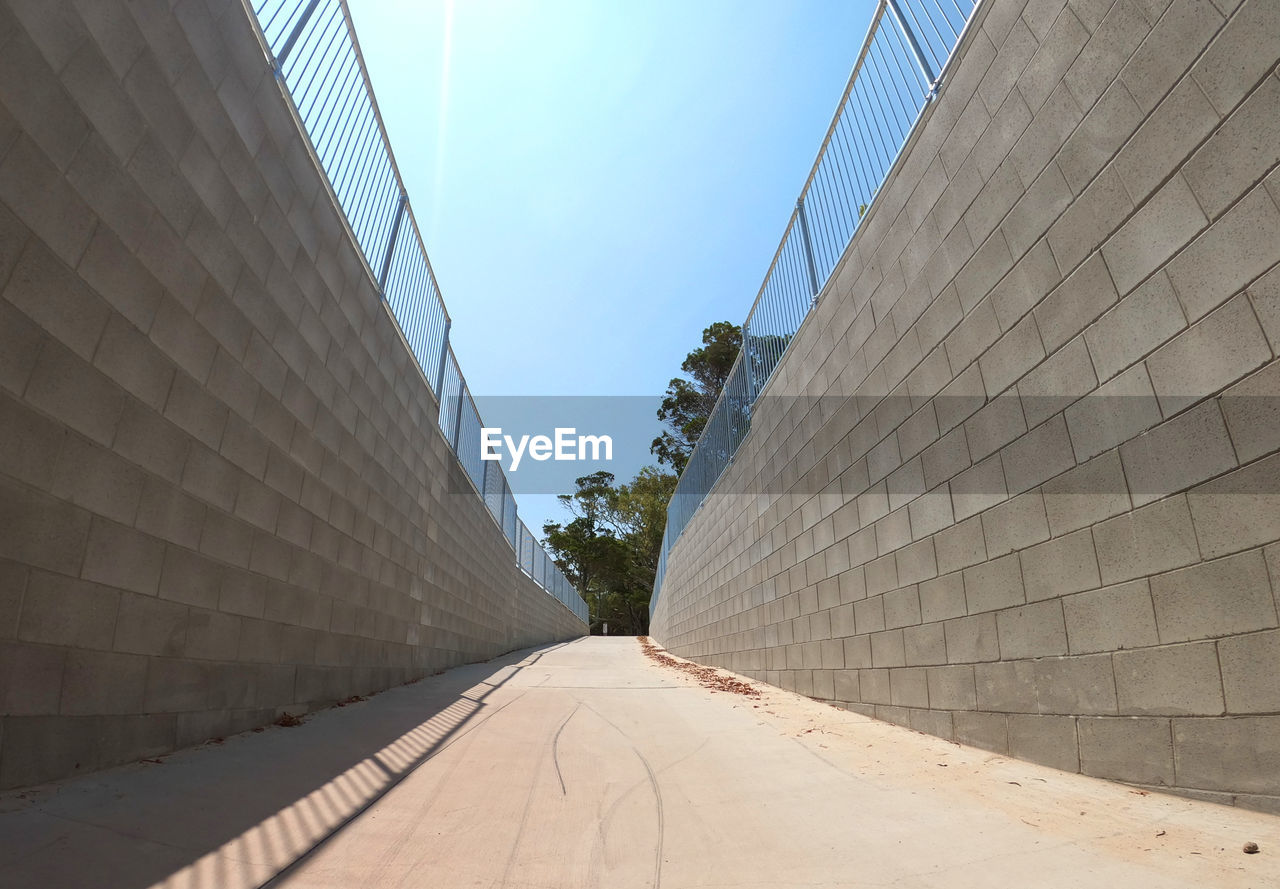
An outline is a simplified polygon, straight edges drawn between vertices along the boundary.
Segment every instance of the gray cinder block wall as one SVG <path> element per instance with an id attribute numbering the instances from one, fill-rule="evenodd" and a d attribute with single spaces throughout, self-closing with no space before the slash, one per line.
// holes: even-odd
<path id="1" fill-rule="evenodd" d="M 912 728 L 1064 769 L 1280 812 L 1280 454 L 1280 170 L 1280 2 L 1254 0 L 987 0 L 948 81 L 772 380 L 749 438 L 671 554 L 652 633 L 673 651 Z"/>
<path id="2" fill-rule="evenodd" d="M 344 231 L 238 0 L 9 0 L 0 7 L 0 787 L 30 784 L 158 753 L 272 721 L 282 709 L 296 712 L 528 645 L 580 635 L 584 624 L 519 572 L 508 544 L 465 478 L 435 426 L 436 408 Z"/>

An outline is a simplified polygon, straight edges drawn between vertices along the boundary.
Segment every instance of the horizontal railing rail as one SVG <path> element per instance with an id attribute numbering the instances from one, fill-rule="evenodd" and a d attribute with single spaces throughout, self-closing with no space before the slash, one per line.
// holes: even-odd
<path id="1" fill-rule="evenodd" d="M 481 417 L 449 342 L 451 322 L 390 145 L 345 0 L 251 0 L 259 36 L 351 236 L 439 408 L 437 426 L 513 551 L 517 567 L 585 622 L 590 622 L 587 605 L 521 519 L 508 481 L 498 462 L 480 459 Z"/>
<path id="2" fill-rule="evenodd" d="M 742 327 L 742 349 L 679 479 L 669 507 L 649 613 L 656 607 L 666 570 L 668 554 L 725 469 L 750 430 L 753 406 L 832 274 L 936 91 L 980 0 L 879 0 L 845 89 L 760 288 Z"/>

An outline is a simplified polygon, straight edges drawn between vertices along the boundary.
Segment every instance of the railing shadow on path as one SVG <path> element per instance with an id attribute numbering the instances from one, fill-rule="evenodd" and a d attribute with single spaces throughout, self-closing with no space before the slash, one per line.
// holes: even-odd
<path id="1" fill-rule="evenodd" d="M 378 694 L 368 700 L 312 714 L 301 726 L 250 732 L 164 757 L 46 786 L 0 795 L 0 885 L 108 889 L 234 889 L 272 885 L 297 862 L 337 834 L 419 767 L 513 702 L 494 703 L 491 695 L 551 651 L 569 643 L 559 643 L 507 654 L 485 663 L 470 665 Z"/>

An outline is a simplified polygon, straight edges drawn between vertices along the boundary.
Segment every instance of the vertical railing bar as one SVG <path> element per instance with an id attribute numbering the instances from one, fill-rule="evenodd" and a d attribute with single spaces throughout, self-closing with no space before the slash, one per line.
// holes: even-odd
<path id="1" fill-rule="evenodd" d="M 356 201 L 357 207 L 354 224 L 358 239 L 363 249 L 367 251 L 371 249 L 372 243 L 370 227 L 372 218 L 377 215 L 383 203 L 392 193 L 385 188 L 389 178 L 393 178 L 390 167 L 384 163 L 385 158 L 377 157 L 379 170 L 370 176 Z"/>
<path id="2" fill-rule="evenodd" d="M 830 253 L 835 249 L 835 233 L 832 227 L 836 216 L 835 203 L 829 181 L 829 165 L 825 164 L 817 179 L 821 179 L 821 207 L 826 209 L 826 213 L 815 213 L 814 225 L 811 230 L 811 235 L 818 234 L 813 239 L 814 248 L 813 253 L 819 288 L 826 277 L 824 273 Z"/>
<path id="3" fill-rule="evenodd" d="M 787 295 L 786 281 L 792 275 L 791 266 L 792 261 L 789 250 L 784 250 L 777 267 L 777 275 L 771 280 L 769 285 L 772 291 L 771 297 L 766 303 L 774 328 L 779 331 L 789 329 L 791 325 L 791 315 L 790 302 Z"/>
<path id="4" fill-rule="evenodd" d="M 865 98 L 861 83 L 855 87 L 852 95 L 856 102 L 858 113 L 851 115 L 850 127 L 853 131 L 860 149 L 858 153 L 864 168 L 865 175 L 869 183 L 876 183 L 880 182 L 878 148 L 870 119 L 872 112 Z M 871 188 L 871 194 L 875 193 L 875 188 Z"/>
<path id="5" fill-rule="evenodd" d="M 439 365 L 444 350 L 438 346 L 437 327 L 438 314 L 431 296 L 430 278 L 424 267 L 421 273 L 423 284 L 424 320 L 422 333 L 424 353 L 431 356 L 431 363 Z M 436 381 L 437 385 L 433 385 L 433 391 L 438 400 L 442 391 L 442 373 L 437 370 Z"/>
<path id="6" fill-rule="evenodd" d="M 896 111 L 891 125 L 889 147 L 902 144 L 911 127 L 914 115 L 908 113 L 908 103 L 904 101 L 898 89 L 898 85 L 893 76 L 893 71 L 888 61 L 883 61 L 881 75 L 881 82 L 889 103 Z M 884 48 L 880 45 L 876 51 L 884 56 Z M 914 111 L 914 102 L 909 110 Z"/>
<path id="7" fill-rule="evenodd" d="M 904 46 L 901 33 L 895 33 L 894 29 L 888 29 L 888 34 L 884 35 L 880 52 L 892 60 L 894 66 L 889 72 L 889 79 L 894 85 L 896 93 L 905 110 L 916 113 L 929 99 L 929 86 L 921 84 L 920 73 L 910 62 L 909 53 Z M 903 139 L 914 123 L 915 113 L 910 113 L 903 134 Z"/>
<path id="8" fill-rule="evenodd" d="M 405 312 L 410 315 L 409 332 L 411 347 L 425 378 L 431 386 L 431 381 L 426 376 L 427 371 L 421 341 L 425 309 L 421 295 L 422 280 L 421 267 L 417 256 L 410 250 L 413 245 L 409 244 L 410 252 L 398 251 L 406 257 L 405 262 L 408 278 L 405 291 Z M 399 238 L 406 238 L 403 230 Z"/>
<path id="9" fill-rule="evenodd" d="M 919 44 L 913 31 L 908 27 L 907 23 L 900 10 L 898 0 L 887 0 L 890 9 L 895 19 L 906 36 L 913 51 L 914 56 L 931 88 L 936 82 L 936 77 L 924 57 Z"/>
<path id="10" fill-rule="evenodd" d="M 825 209 L 828 222 L 835 215 L 834 202 L 831 198 L 830 191 L 822 168 L 829 166 L 825 163 L 828 155 L 824 155 L 823 162 L 819 166 L 818 174 L 814 179 L 815 184 L 821 183 L 821 195 L 819 195 L 819 204 L 815 209 Z M 821 213 L 815 213 L 820 233 L 822 237 L 820 242 L 815 239 L 815 243 L 822 243 L 823 252 L 834 248 L 834 242 L 828 243 L 830 236 Z M 816 261 L 818 251 L 814 250 L 815 259 Z M 823 264 L 825 267 L 825 257 L 823 257 Z"/>
<path id="11" fill-rule="evenodd" d="M 352 67 L 350 82 L 333 97 L 332 103 L 326 107 L 316 127 L 322 134 L 315 142 L 316 152 L 324 162 L 329 148 L 333 147 L 332 137 L 337 128 L 329 126 L 329 122 L 341 120 L 344 112 L 360 95 L 359 69 Z M 335 163 L 339 163 L 338 158 L 330 155 Z"/>
<path id="12" fill-rule="evenodd" d="M 290 90 L 298 97 L 297 104 L 300 108 L 322 66 L 323 60 L 329 57 L 330 50 L 342 30 L 337 21 L 339 9 L 335 5 L 328 19 L 320 26 L 316 30 L 321 33 L 332 31 L 329 40 L 315 65 L 310 68 L 310 74 L 305 83 L 299 82 L 297 90 Z"/>
<path id="13" fill-rule="evenodd" d="M 407 243 L 406 233 L 402 223 L 398 221 L 392 241 L 394 245 L 394 260 L 386 288 L 395 292 L 397 302 L 407 317 L 400 322 L 412 347 L 415 334 L 415 326 L 413 316 L 416 310 L 417 298 L 417 268 L 411 245 Z M 407 196 L 405 202 L 407 208 Z"/>
<path id="14" fill-rule="evenodd" d="M 765 306 L 756 319 L 756 336 L 758 344 L 758 351 L 760 356 L 759 365 L 756 369 L 757 385 L 753 402 L 758 399 L 768 378 L 771 361 L 771 345 L 769 340 L 770 314 L 771 307 Z"/>
<path id="15" fill-rule="evenodd" d="M 925 34 L 924 42 L 937 68 L 941 65 L 941 60 L 932 42 L 925 31 L 925 27 L 921 20 L 927 22 L 929 28 L 937 39 L 939 45 L 945 46 L 948 41 L 937 24 L 934 17 L 928 11 L 927 7 L 923 6 L 918 11 L 908 5 L 908 10 L 920 31 Z"/>
<path id="16" fill-rule="evenodd" d="M 342 164 L 333 163 L 334 170 L 330 175 L 330 181 L 343 212 L 347 212 L 345 195 L 347 194 L 351 178 L 364 161 L 364 149 L 369 127 L 373 122 L 367 106 L 357 110 L 350 118 L 340 142 L 343 158 Z"/>
<path id="17" fill-rule="evenodd" d="M 356 133 L 356 127 L 367 118 L 371 117 L 366 110 L 368 106 L 367 102 L 363 102 L 364 90 L 358 76 L 358 70 L 354 70 L 355 77 L 340 102 L 335 98 L 333 118 L 336 124 L 326 135 L 324 149 L 317 148 L 318 153 L 328 152 L 333 159 L 334 166 L 348 167 L 354 162 L 354 146 L 358 144 Z"/>
<path id="18" fill-rule="evenodd" d="M 403 228 L 401 228 L 395 247 L 397 257 L 391 279 L 400 281 L 399 290 L 399 299 L 404 308 L 402 310 L 408 321 L 405 333 L 411 351 L 427 385 L 431 386 L 431 379 L 428 375 L 428 367 L 424 362 L 421 351 L 417 317 L 419 313 L 417 292 L 419 273 L 417 264 L 411 250 L 411 244 L 407 244 Z"/>
<path id="19" fill-rule="evenodd" d="M 378 286 L 384 300 L 386 299 L 385 289 L 387 277 L 393 256 L 396 241 L 404 213 L 404 209 L 407 202 L 407 196 L 402 192 L 399 199 L 386 250 L 379 275 Z"/>
<path id="20" fill-rule="evenodd" d="M 887 38 L 885 42 L 890 44 L 887 50 L 887 55 L 893 60 L 894 65 L 900 76 L 900 80 L 895 80 L 896 91 L 901 99 L 904 94 L 911 101 L 913 108 L 915 96 L 909 90 L 914 79 L 918 82 L 919 74 L 909 63 L 904 71 L 903 60 L 909 53 L 902 42 L 902 34 L 889 29 L 902 52 L 895 52 L 891 43 Z M 928 96 L 928 85 L 925 85 L 924 94 Z M 912 70 L 913 74 L 907 72 Z"/>
<path id="21" fill-rule="evenodd" d="M 883 70 L 885 66 L 882 59 L 882 55 L 877 52 L 879 48 L 877 41 L 873 40 L 868 56 L 876 61 L 870 68 L 873 78 L 870 85 L 875 91 L 883 119 L 887 127 L 901 125 L 904 119 L 909 126 L 910 121 L 894 101 L 885 83 Z M 891 128 L 889 134 L 894 135 Z"/>
<path id="22" fill-rule="evenodd" d="M 331 15 L 329 20 L 322 21 L 318 19 L 311 25 L 295 47 L 284 75 L 286 83 L 290 80 L 300 80 L 304 73 L 317 71 L 329 48 L 323 41 L 333 19 Z"/>
<path id="23" fill-rule="evenodd" d="M 359 170 L 347 182 L 347 190 L 344 199 L 344 208 L 348 214 L 352 227 L 363 246 L 363 239 L 359 237 L 362 216 L 366 197 L 372 188 L 376 189 L 381 187 L 381 178 L 385 178 L 388 168 L 382 163 L 385 159 L 380 153 L 382 144 L 377 127 L 376 118 L 371 116 L 369 127 L 366 131 L 367 143 L 361 157 Z"/>
<path id="24" fill-rule="evenodd" d="M 800 236 L 799 241 L 793 240 L 790 245 L 793 253 L 790 260 L 791 281 L 799 285 L 801 289 L 794 292 L 787 302 L 789 316 L 788 329 L 795 330 L 800 326 L 817 291 L 816 271 L 813 267 L 804 217 L 800 212 L 797 230 Z"/>
<path id="25" fill-rule="evenodd" d="M 458 400 L 456 406 L 453 431 L 454 433 L 453 450 L 457 455 L 460 437 L 462 406 L 462 397 L 465 388 L 462 379 L 460 370 L 457 366 L 456 357 L 451 355 L 458 378 Z"/>
<path id="26" fill-rule="evenodd" d="M 262 26 L 264 34 L 271 29 L 276 19 L 285 8 L 285 4 L 281 2 L 266 24 Z M 261 10 L 267 8 L 265 1 L 260 9 L 255 9 L 255 14 L 261 21 Z"/>
<path id="27" fill-rule="evenodd" d="M 348 59 L 339 70 L 338 75 L 324 93 L 324 97 L 316 96 L 315 101 L 302 112 L 303 119 L 310 120 L 312 130 L 316 130 L 320 137 L 311 140 L 322 163 L 328 158 L 331 165 L 343 162 L 329 154 L 328 121 L 330 117 L 339 106 L 339 97 L 347 96 L 347 102 L 354 96 L 360 95 L 360 71 L 353 62 L 356 59 Z"/>
<path id="28" fill-rule="evenodd" d="M 870 89 L 868 85 L 860 82 L 857 87 L 858 97 L 865 110 L 865 118 L 859 118 L 859 124 L 865 126 L 867 145 L 873 149 L 871 154 L 877 164 L 872 168 L 875 172 L 874 181 L 882 181 L 891 159 L 884 150 L 880 137 L 880 125 L 876 118 L 876 111 L 868 96 Z"/>
<path id="29" fill-rule="evenodd" d="M 362 131 L 353 145 L 352 154 L 358 152 L 358 156 L 353 163 L 348 163 L 340 174 L 338 183 L 333 186 L 339 201 L 350 222 L 351 211 L 349 206 L 354 190 L 359 188 L 371 158 L 375 156 L 371 151 L 373 146 L 377 144 L 376 131 L 376 118 L 370 113 L 366 113 Z"/>
<path id="30" fill-rule="evenodd" d="M 806 254 L 814 270 L 812 281 L 816 287 L 817 281 L 816 270 L 817 266 L 818 250 L 821 245 L 817 238 L 812 237 L 812 229 L 808 224 L 808 217 L 813 214 L 820 224 L 824 208 L 822 204 L 821 183 L 821 173 L 819 168 L 812 180 L 809 189 L 801 200 L 797 202 L 797 209 L 800 214 L 800 223 Z M 802 212 L 799 208 L 802 204 L 806 207 Z"/>
<path id="31" fill-rule="evenodd" d="M 898 51 L 893 54 L 899 59 L 910 59 L 912 51 L 902 30 L 897 28 L 890 28 L 889 32 Z M 931 87 L 930 83 L 926 81 L 919 67 L 908 63 L 907 68 L 912 72 L 909 76 L 904 74 L 904 78 L 910 83 L 918 85 L 920 94 L 927 100 Z"/>
<path id="32" fill-rule="evenodd" d="M 797 214 L 795 226 L 784 246 L 778 267 L 778 274 L 770 283 L 775 295 L 773 301 L 776 307 L 780 329 L 792 329 L 796 322 L 794 301 L 788 284 L 796 276 L 795 257 L 795 239 L 798 233 L 799 223 Z"/>
<path id="33" fill-rule="evenodd" d="M 282 67 L 288 57 L 312 13 L 318 4 L 320 0 L 310 0 L 280 52 L 276 54 L 275 67 L 278 75 L 282 73 Z"/>
<path id="34" fill-rule="evenodd" d="M 353 201 L 356 208 L 352 222 L 352 227 L 356 231 L 357 239 L 363 250 L 368 248 L 368 221 L 379 201 L 378 195 L 383 191 L 383 187 L 391 171 L 389 166 L 382 163 L 385 159 L 375 154 L 372 161 L 381 168 L 364 176 L 364 182 Z"/>
<path id="35" fill-rule="evenodd" d="M 389 184 L 384 197 L 376 201 L 368 221 L 369 229 L 369 246 L 366 252 L 377 255 L 384 251 L 390 241 L 391 227 L 394 222 L 402 196 L 390 187 L 398 184 L 393 179 Z"/>
<path id="36" fill-rule="evenodd" d="M 798 212 L 797 211 L 796 226 L 785 244 L 777 275 L 772 283 L 781 318 L 781 322 L 787 330 L 793 329 L 799 322 L 797 311 L 798 302 L 791 286 L 799 274 L 807 300 L 811 295 L 811 290 L 806 279 L 807 274 L 798 260 L 803 260 L 803 243 Z"/>
<path id="37" fill-rule="evenodd" d="M 934 5 L 937 9 L 951 34 L 951 39 L 954 40 L 958 38 L 958 31 L 949 18 L 940 0 L 933 0 Z M 943 45 L 947 42 L 944 37 Z"/>
<path id="38" fill-rule="evenodd" d="M 402 190 L 392 171 L 388 165 L 388 173 L 380 187 L 382 197 L 372 199 L 373 208 L 367 220 L 369 235 L 370 252 L 377 254 L 389 235 L 396 211 L 396 205 L 399 201 Z"/>
<path id="39" fill-rule="evenodd" d="M 437 373 L 437 384 L 436 393 L 438 400 L 438 410 L 443 406 L 443 384 L 449 334 L 451 326 L 451 320 L 446 318 L 440 357 L 439 367 Z"/>
<path id="40" fill-rule="evenodd" d="M 803 322 L 813 304 L 813 275 L 809 274 L 808 263 L 810 253 L 805 242 L 804 231 L 802 227 L 800 240 L 794 243 L 793 249 L 796 253 L 793 262 L 795 288 L 791 302 L 793 317 L 791 329 L 798 329 Z M 820 290 L 821 283 L 817 285 Z"/>
<path id="41" fill-rule="evenodd" d="M 858 200 L 857 187 L 853 179 L 855 172 L 849 161 L 847 147 L 844 143 L 842 128 L 843 114 L 833 132 L 834 157 L 842 186 L 842 194 L 847 201 L 848 205 L 847 209 L 851 224 L 850 232 L 856 230 L 859 218 L 856 211 Z"/>
<path id="42" fill-rule="evenodd" d="M 443 383 L 439 369 L 441 349 L 437 346 L 436 315 L 434 305 L 430 297 L 429 279 L 424 268 L 420 268 L 419 275 L 421 282 L 421 289 L 424 319 L 420 333 L 425 362 L 437 369 L 435 375 L 428 379 L 433 393 L 438 400 L 441 395 Z"/>
<path id="43" fill-rule="evenodd" d="M 829 255 L 823 259 L 823 281 L 828 276 L 829 270 L 833 268 L 852 228 L 849 216 L 849 204 L 840 174 L 839 153 L 838 146 L 833 144 L 838 131 L 833 130 L 832 137 L 828 144 L 826 177 L 831 203 L 836 209 L 830 224 L 830 233 L 831 243 Z"/>
<path id="44" fill-rule="evenodd" d="M 927 26 L 923 21 L 929 17 L 926 11 L 922 11 L 913 6 L 911 0 L 905 0 L 904 4 L 899 9 L 904 25 L 904 32 L 916 39 L 916 44 L 922 53 L 930 63 L 930 71 L 936 70 L 936 54 L 933 49 L 932 38 L 938 36 L 936 26 L 930 21 Z"/>
<path id="45" fill-rule="evenodd" d="M 869 190 L 863 178 L 859 160 L 855 152 L 850 146 L 850 134 L 847 116 L 842 120 L 837 134 L 842 151 L 846 160 L 852 196 L 851 210 L 854 216 L 854 232 L 861 223 L 862 216 L 861 207 L 865 201 L 865 197 Z"/>
<path id="46" fill-rule="evenodd" d="M 330 62 L 330 67 L 326 72 L 324 79 L 317 88 L 315 97 L 311 99 L 309 104 L 299 105 L 299 113 L 312 129 L 321 125 L 323 120 L 323 111 L 318 115 L 316 111 L 317 107 L 324 109 L 328 107 L 330 97 L 336 91 L 340 92 L 349 88 L 348 84 L 359 81 L 359 70 L 354 55 L 337 53 Z M 341 60 L 342 62 L 336 77 L 329 79 L 329 71 Z"/>
<path id="47" fill-rule="evenodd" d="M 774 331 L 782 330 L 778 320 L 778 309 L 771 301 L 765 308 L 765 324 L 769 336 L 778 336 Z M 771 375 L 774 364 L 775 343 L 770 341 L 767 346 L 767 363 L 762 368 L 760 384 L 760 390 L 764 389 L 765 384 Z"/>
<path id="48" fill-rule="evenodd" d="M 864 203 L 869 204 L 875 191 L 875 183 L 879 180 L 873 175 L 869 155 L 872 149 L 865 144 L 867 139 L 866 134 L 859 119 L 859 114 L 852 111 L 845 116 L 844 124 L 845 129 L 853 146 L 851 150 L 856 162 L 860 178 L 864 183 L 865 193 L 861 196 L 860 207 Z M 861 112 L 861 99 L 855 95 L 855 99 Z M 860 221 L 862 215 L 860 210 L 859 217 Z"/>

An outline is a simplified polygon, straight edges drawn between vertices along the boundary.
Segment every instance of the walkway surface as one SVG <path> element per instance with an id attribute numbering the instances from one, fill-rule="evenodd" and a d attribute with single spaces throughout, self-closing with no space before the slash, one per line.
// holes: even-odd
<path id="1" fill-rule="evenodd" d="M 1007 759 L 864 718 L 761 685 L 760 699 L 710 690 L 685 674 L 647 659 L 635 639 L 590 638 L 463 668 L 308 718 L 301 726 L 249 733 L 169 757 L 0 798 L 0 887 L 139 889 L 153 885 L 215 889 L 267 885 L 283 887 L 607 887 L 946 887 L 1259 887 L 1280 885 L 1280 818 L 1156 794 Z M 1261 854 L 1242 854 L 1247 840 L 1259 843 Z"/>

